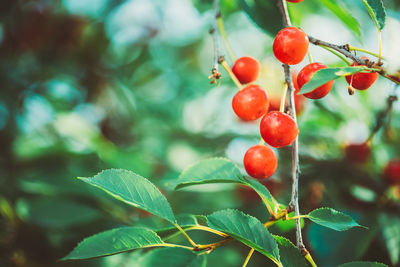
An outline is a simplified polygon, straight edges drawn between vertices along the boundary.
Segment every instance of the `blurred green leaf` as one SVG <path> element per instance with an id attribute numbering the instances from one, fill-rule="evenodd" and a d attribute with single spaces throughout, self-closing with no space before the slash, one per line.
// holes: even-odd
<path id="1" fill-rule="evenodd" d="M 386 267 L 388 266 L 382 263 L 374 262 L 350 262 L 348 263 L 342 264 L 337 267 Z"/>
<path id="2" fill-rule="evenodd" d="M 268 1 L 256 0 L 252 1 L 246 0 L 240 0 L 240 6 L 243 10 L 256 25 L 268 33 L 275 36 L 282 27 L 281 17 L 280 12 L 275 1 Z"/>
<path id="3" fill-rule="evenodd" d="M 227 233 L 236 239 L 260 252 L 275 262 L 280 262 L 278 245 L 274 238 L 268 231 L 262 223 L 257 219 L 240 211 L 231 209 L 219 211 L 207 216 L 208 224 L 211 228 Z"/>
<path id="4" fill-rule="evenodd" d="M 234 163 L 228 159 L 224 158 L 210 158 L 198 162 L 184 170 L 178 178 L 177 181 L 176 190 L 187 186 L 199 184 L 214 183 L 242 183 L 242 176 L 240 171 Z"/>
<path id="5" fill-rule="evenodd" d="M 339 18 L 359 39 L 361 35 L 360 26 L 358 22 L 353 16 L 351 12 L 345 7 L 342 6 L 338 1 L 332 0 L 320 0 L 320 2 Z"/>
<path id="6" fill-rule="evenodd" d="M 360 225 L 349 216 L 343 213 L 330 208 L 319 208 L 311 212 L 306 216 L 313 222 L 332 229 L 338 231 L 344 231 L 354 227 L 362 227 L 367 228 Z"/>
<path id="7" fill-rule="evenodd" d="M 294 266 L 299 267 L 307 267 L 308 265 L 305 260 L 304 256 L 303 256 L 298 248 L 289 240 L 285 238 L 280 236 L 275 235 L 273 236 L 278 243 L 280 258 L 284 267 L 290 267 Z"/>
<path id="8" fill-rule="evenodd" d="M 111 169 L 103 171 L 92 178 L 78 178 L 87 183 L 97 187 L 103 190 L 117 199 L 135 207 L 145 210 L 158 216 L 174 224 L 176 223 L 176 220 L 170 205 L 167 200 L 159 190 L 158 188 L 145 178 L 128 170 L 116 169 Z"/>
<path id="9" fill-rule="evenodd" d="M 387 214 L 381 214 L 379 217 L 379 221 L 383 236 L 385 244 L 390 257 L 391 261 L 394 265 L 398 264 L 400 257 L 400 217 Z"/>
<path id="10" fill-rule="evenodd" d="M 191 185 L 213 183 L 236 183 L 243 184 L 252 188 L 259 194 L 264 203 L 267 203 L 272 210 L 279 207 L 279 204 L 270 193 L 266 187 L 254 179 L 248 179 L 244 178 L 237 166 L 233 162 L 228 159 L 222 158 L 211 158 L 199 162 L 191 166 L 182 172 L 178 179 L 176 189 Z"/>
<path id="11" fill-rule="evenodd" d="M 155 249 L 147 253 L 140 261 L 140 266 L 147 267 L 159 266 L 168 267 L 205 267 L 207 262 L 206 255 L 199 255 L 189 250 L 181 248 L 158 248 L 160 249 Z"/>
<path id="12" fill-rule="evenodd" d="M 298 94 L 303 94 L 308 93 L 312 91 L 316 88 L 332 80 L 334 80 L 340 77 L 349 75 L 360 72 L 366 69 L 362 66 L 358 66 L 356 67 L 347 67 L 329 68 L 321 69 L 314 73 L 311 79 L 306 83 L 303 86 Z"/>
<path id="13" fill-rule="evenodd" d="M 362 0 L 362 1 L 366 7 L 378 30 L 381 32 L 385 25 L 386 16 L 386 13 L 382 0 Z"/>
<path id="14" fill-rule="evenodd" d="M 17 212 L 24 220 L 44 227 L 59 228 L 65 228 L 89 222 L 98 218 L 102 215 L 95 209 L 90 207 L 76 202 L 72 200 L 65 199 L 39 198 L 41 199 L 27 200 L 21 200 L 17 202 Z"/>
<path id="15" fill-rule="evenodd" d="M 141 248 L 155 247 L 164 243 L 156 233 L 149 229 L 141 227 L 126 227 L 122 228 L 118 228 L 99 233 L 83 240 L 69 254 L 60 260 L 67 260 L 86 259 L 91 258 L 111 255 L 136 249 Z"/>

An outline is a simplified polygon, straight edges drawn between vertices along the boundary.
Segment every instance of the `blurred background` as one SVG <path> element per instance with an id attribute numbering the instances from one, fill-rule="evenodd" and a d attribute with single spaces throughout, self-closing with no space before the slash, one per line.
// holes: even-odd
<path id="1" fill-rule="evenodd" d="M 226 72 L 222 71 L 221 85 L 210 84 L 208 79 L 213 63 L 213 44 L 209 31 L 213 18 L 212 0 L 0 0 L 0 266 L 137 266 L 137 261 L 147 251 L 139 251 L 98 259 L 74 262 L 55 262 L 70 251 L 83 238 L 104 230 L 123 225 L 135 225 L 146 219 L 161 223 L 147 214 L 116 201 L 102 192 L 74 178 L 92 176 L 105 168 L 126 168 L 148 178 L 164 192 L 176 213 L 208 214 L 221 208 L 237 208 L 264 221 L 268 219 L 267 212 L 255 194 L 233 185 L 216 185 L 198 186 L 175 192 L 173 183 L 182 170 L 198 160 L 218 156 L 228 157 L 242 167 L 243 154 L 251 146 L 259 142 L 259 122 L 245 123 L 236 118 L 231 107 L 231 99 L 237 91 Z M 354 229 L 340 233 L 307 222 L 303 229 L 306 244 L 319 266 L 332 266 L 352 260 L 372 260 L 399 267 L 400 243 L 400 187 L 385 179 L 384 170 L 389 161 L 400 157 L 400 104 L 396 101 L 388 108 L 388 97 L 399 95 L 393 83 L 380 78 L 369 90 L 349 96 L 345 79 L 337 79 L 329 96 L 317 101 L 307 99 L 299 112 L 301 177 L 300 182 L 300 209 L 304 214 L 317 207 L 328 206 L 348 213 L 370 229 Z M 221 0 L 222 16 L 229 40 L 237 57 L 252 56 L 262 63 L 262 72 L 256 83 L 262 86 L 273 100 L 279 98 L 282 90 L 283 76 L 281 65 L 272 55 L 272 38 L 281 27 L 281 19 L 273 1 Z M 293 23 L 315 37 L 338 44 L 348 43 L 374 51 L 378 48 L 376 30 L 361 1 L 306 0 L 298 4 L 288 4 Z M 399 1 L 384 0 L 388 14 L 383 35 L 383 53 L 385 65 L 393 71 L 400 68 Z M 275 175 L 262 183 L 283 203 L 289 203 L 291 186 L 291 148 L 279 149 L 279 167 Z M 240 266 L 248 252 L 246 247 L 235 243 L 217 249 L 209 257 L 208 266 Z M 339 58 L 318 47 L 310 46 L 314 60 L 330 66 L 345 66 Z M 293 224 L 285 221 L 270 229 L 274 233 L 294 238 Z M 364 142 L 378 123 L 379 129 L 368 147 L 348 146 Z M 269 266 L 262 255 L 254 255 L 248 266 Z M 298 71 L 309 62 L 305 60 L 293 68 Z"/>

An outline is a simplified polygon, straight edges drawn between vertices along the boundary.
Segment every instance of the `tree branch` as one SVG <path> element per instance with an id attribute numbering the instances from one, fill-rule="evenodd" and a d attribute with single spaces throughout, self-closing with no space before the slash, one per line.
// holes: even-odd
<path id="1" fill-rule="evenodd" d="M 211 75 L 207 78 L 211 79 L 210 83 L 215 83 L 221 78 L 221 74 L 218 69 L 219 65 L 218 60 L 219 62 L 219 57 L 221 56 L 220 51 L 218 34 L 217 33 L 218 21 L 217 23 L 218 17 L 219 19 L 221 15 L 219 5 L 219 0 L 214 0 L 213 9 L 214 7 L 215 17 L 214 15 L 212 26 L 209 32 L 212 36 L 213 42 L 213 50 L 214 54 L 213 61 L 213 67 L 211 70 Z"/>
<path id="2" fill-rule="evenodd" d="M 376 68 L 380 70 L 378 73 L 383 77 L 390 80 L 395 83 L 400 85 L 400 72 L 398 72 L 394 74 L 390 74 L 383 68 L 382 67 L 382 63 L 376 63 L 373 61 L 367 59 L 367 60 L 361 58 L 357 56 L 350 52 L 350 47 L 348 44 L 344 45 L 338 45 L 323 41 L 308 35 L 309 41 L 313 44 L 319 46 L 327 47 L 334 50 L 338 52 L 346 57 L 351 59 L 360 65 L 364 65 L 370 68 Z"/>
<path id="3" fill-rule="evenodd" d="M 299 166 L 298 145 L 298 138 L 292 143 L 292 194 L 291 201 L 289 207 L 293 208 L 295 213 L 296 217 L 300 215 L 299 209 L 298 198 L 298 183 L 300 170 Z M 286 64 L 283 64 L 284 71 L 285 77 L 285 82 L 288 86 L 289 98 L 289 103 L 288 110 L 292 117 L 297 124 L 297 119 L 296 114 L 294 96 L 294 91 L 291 77 L 290 66 Z M 287 8 L 286 1 L 284 0 L 278 0 L 278 7 L 282 13 L 283 23 L 283 27 L 290 27 L 291 23 Z M 297 247 L 302 251 L 306 250 L 303 242 L 301 230 L 300 219 L 296 219 L 296 241 Z"/>

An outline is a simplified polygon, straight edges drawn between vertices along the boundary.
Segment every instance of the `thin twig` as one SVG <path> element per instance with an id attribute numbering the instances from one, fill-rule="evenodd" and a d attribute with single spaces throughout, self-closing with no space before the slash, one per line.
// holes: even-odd
<path id="1" fill-rule="evenodd" d="M 385 123 L 388 120 L 386 120 L 391 112 L 393 105 L 394 102 L 398 100 L 397 96 L 395 95 L 390 95 L 387 99 L 387 103 L 386 108 L 378 113 L 376 117 L 376 121 L 374 127 L 373 127 L 369 136 L 367 140 L 365 141 L 367 142 L 371 141 L 374 136 L 381 128 Z"/>
<path id="2" fill-rule="evenodd" d="M 218 62 L 220 55 L 221 57 L 219 41 L 220 42 L 217 30 L 218 24 L 217 20 L 220 15 L 219 0 L 214 0 L 214 7 L 215 17 L 214 15 L 212 26 L 210 30 L 210 34 L 212 35 L 213 43 L 213 50 L 214 54 L 213 63 L 213 67 L 211 71 L 211 76 L 210 74 L 209 79 L 211 79 L 210 83 L 217 83 L 217 81 L 221 78 L 221 74 L 218 69 L 220 64 Z"/>
<path id="3" fill-rule="evenodd" d="M 243 263 L 242 267 L 246 267 L 251 257 L 254 252 L 254 248 L 252 248 L 248 254 L 246 258 L 244 263 Z"/>
<path id="4" fill-rule="evenodd" d="M 295 215 L 296 217 L 300 215 L 299 209 L 298 198 L 298 183 L 300 170 L 299 166 L 298 143 L 298 138 L 292 143 L 292 194 L 291 201 L 289 206 L 294 208 Z M 296 114 L 294 96 L 294 89 L 291 77 L 290 66 L 286 64 L 283 64 L 284 71 L 285 75 L 285 82 L 288 88 L 289 96 L 289 111 L 292 117 L 297 124 L 297 119 Z M 287 8 L 286 1 L 284 0 L 278 0 L 278 6 L 282 14 L 283 22 L 284 27 L 290 27 L 291 23 Z M 299 219 L 296 219 L 296 241 L 297 247 L 301 250 L 305 249 L 302 237 L 300 221 Z"/>
<path id="5" fill-rule="evenodd" d="M 358 57 L 352 53 L 351 54 L 350 47 L 352 46 L 346 45 L 338 45 L 323 41 L 308 35 L 309 41 L 313 44 L 319 46 L 324 46 L 332 49 L 338 52 L 346 57 L 351 59 L 359 65 L 364 65 L 370 68 L 376 68 L 378 73 L 383 77 L 390 80 L 395 83 L 400 85 L 400 71 L 397 72 L 393 74 L 389 73 L 388 73 L 386 69 L 381 67 L 382 63 L 378 60 L 377 64 L 375 62 L 368 59 L 364 59 L 360 57 Z"/>

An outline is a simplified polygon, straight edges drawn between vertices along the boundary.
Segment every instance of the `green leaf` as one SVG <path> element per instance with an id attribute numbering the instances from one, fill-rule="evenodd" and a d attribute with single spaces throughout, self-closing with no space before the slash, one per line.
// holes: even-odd
<path id="1" fill-rule="evenodd" d="M 308 218 L 315 223 L 332 229 L 338 231 L 344 231 L 349 229 L 353 227 L 365 227 L 360 225 L 349 216 L 343 213 L 330 208 L 320 208 L 315 210 L 314 210 L 307 215 Z"/>
<path id="2" fill-rule="evenodd" d="M 164 244 L 164 243 L 156 233 L 149 229 L 141 227 L 124 227 L 110 230 L 94 235 L 85 239 L 77 245 L 77 247 L 65 257 L 60 260 L 86 259 L 91 258 L 111 255 L 136 249 L 141 248 L 145 248 L 158 246 Z"/>
<path id="3" fill-rule="evenodd" d="M 95 209 L 72 200 L 64 199 L 60 199 L 38 198 L 40 199 L 20 200 L 17 203 L 17 213 L 25 220 L 44 227 L 55 228 L 64 228 L 90 222 L 100 217 L 102 215 Z"/>
<path id="4" fill-rule="evenodd" d="M 275 210 L 278 206 L 279 208 L 279 204 L 276 200 L 270 193 L 266 186 L 261 184 L 261 183 L 254 179 L 244 179 L 244 180 L 243 184 L 250 187 L 254 189 L 259 196 L 260 196 L 264 203 L 268 203 L 272 210 Z"/>
<path id="5" fill-rule="evenodd" d="M 209 227 L 226 233 L 243 243 L 253 248 L 266 256 L 276 263 L 280 262 L 279 257 L 279 251 L 277 243 L 272 235 L 268 231 L 262 223 L 257 219 L 240 211 L 231 209 L 218 211 L 208 216 L 207 217 Z"/>
<path id="6" fill-rule="evenodd" d="M 362 0 L 362 1 L 366 7 L 369 14 L 373 20 L 378 30 L 381 32 L 385 25 L 386 16 L 386 13 L 382 0 Z"/>
<path id="7" fill-rule="evenodd" d="M 237 167 L 233 162 L 225 158 L 211 158 L 209 159 L 203 160 L 191 166 L 184 170 L 180 176 L 178 177 L 176 189 L 179 189 L 186 186 L 194 185 L 198 184 L 215 183 L 238 183 L 242 182 L 242 176 L 239 169 Z"/>
<path id="8" fill-rule="evenodd" d="M 391 260 L 392 264 L 395 265 L 399 262 L 400 258 L 400 218 L 397 216 L 383 214 L 379 216 L 379 220 L 380 226 L 382 230 L 383 238 L 386 245 L 387 250 Z"/>
<path id="9" fill-rule="evenodd" d="M 140 261 L 140 266 L 145 267 L 163 266 L 164 267 L 206 267 L 206 259 L 207 259 L 205 255 L 199 255 L 189 250 L 181 248 L 158 248 L 160 249 L 155 249 L 145 254 L 145 255 Z"/>
<path id="10" fill-rule="evenodd" d="M 348 263 L 342 264 L 337 267 L 386 267 L 388 266 L 382 263 L 374 262 L 350 262 Z"/>
<path id="11" fill-rule="evenodd" d="M 179 189 L 187 186 L 211 183 L 239 183 L 253 188 L 260 196 L 262 200 L 270 206 L 274 211 L 276 207 L 279 207 L 279 203 L 274 199 L 266 187 L 254 179 L 245 179 L 236 165 L 228 159 L 224 158 L 211 158 L 199 162 L 185 169 L 179 177 L 177 182 L 176 189 Z"/>
<path id="12" fill-rule="evenodd" d="M 284 267 L 294 267 L 292 266 L 301 267 L 308 267 L 308 265 L 305 260 L 304 256 L 303 256 L 298 248 L 289 240 L 285 238 L 280 236 L 275 235 L 272 237 L 274 237 L 278 244 L 280 256 L 280 258 Z"/>
<path id="13" fill-rule="evenodd" d="M 157 187 L 156 187 L 147 179 L 137 174 L 127 170 L 117 169 L 110 169 L 101 172 L 92 178 L 79 178 L 87 183 L 97 187 L 103 190 L 117 199 L 135 207 L 145 210 L 162 218 L 174 224 L 176 223 L 176 220 L 170 205 L 167 200 L 162 194 Z"/>
<path id="14" fill-rule="evenodd" d="M 263 30 L 272 35 L 276 35 L 282 27 L 281 17 L 280 12 L 276 4 L 277 3 L 273 1 L 255 0 L 251 1 L 247 0 L 240 0 L 240 7 L 249 17 L 255 24 Z"/>
<path id="15" fill-rule="evenodd" d="M 365 67 L 361 66 L 357 66 L 355 67 L 345 67 L 329 68 L 321 69 L 314 73 L 311 79 L 305 84 L 303 86 L 298 94 L 303 94 L 308 93 L 312 91 L 316 88 L 332 80 L 334 80 L 340 77 L 349 75 L 360 72 L 365 70 Z"/>
<path id="16" fill-rule="evenodd" d="M 156 232 L 160 234 L 161 233 L 173 230 L 177 230 L 178 229 L 174 226 L 164 221 L 162 221 L 156 217 L 149 217 L 137 221 L 135 224 L 137 226 L 141 226 L 149 228 Z M 176 215 L 177 223 L 180 227 L 185 228 L 199 225 L 198 220 L 197 222 L 196 216 L 189 214 Z"/>
<path id="17" fill-rule="evenodd" d="M 351 12 L 346 8 L 341 5 L 338 1 L 332 0 L 320 0 L 319 2 L 321 3 L 326 7 L 340 19 L 358 38 L 361 36 L 360 26 L 358 22 L 353 16 Z"/>

